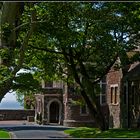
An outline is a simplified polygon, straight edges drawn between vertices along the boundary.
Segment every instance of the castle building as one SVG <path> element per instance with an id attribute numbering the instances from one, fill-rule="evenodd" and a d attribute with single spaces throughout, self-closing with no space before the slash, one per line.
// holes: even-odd
<path id="1" fill-rule="evenodd" d="M 102 111 L 108 120 L 110 128 L 131 127 L 137 127 L 138 121 L 140 117 L 140 62 L 135 62 L 137 63 L 132 64 L 127 67 L 127 74 L 124 76 L 121 69 L 117 69 L 112 68 L 104 78 L 98 83 L 100 87 L 100 93 L 97 98 L 100 103 L 102 107 Z M 61 81 L 55 81 L 48 83 L 42 80 L 42 87 L 44 90 L 44 92 L 35 95 L 36 99 L 35 114 L 40 113 L 42 114 L 43 124 L 55 123 L 62 124 L 66 126 L 96 126 L 96 122 L 92 118 L 89 113 L 87 106 L 75 103 L 75 102 L 80 100 L 81 98 L 80 94 L 76 93 L 73 87 L 64 83 Z"/>

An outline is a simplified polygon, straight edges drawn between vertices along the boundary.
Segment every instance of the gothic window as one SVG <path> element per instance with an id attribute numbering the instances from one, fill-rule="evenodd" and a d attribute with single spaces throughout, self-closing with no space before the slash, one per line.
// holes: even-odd
<path id="1" fill-rule="evenodd" d="M 118 85 L 111 85 L 110 94 L 110 100 L 111 104 L 115 104 L 114 105 L 118 104 Z"/>
<path id="2" fill-rule="evenodd" d="M 115 95 L 114 100 L 114 104 L 117 104 L 118 102 L 117 96 L 118 98 L 117 94 L 118 96 L 118 87 L 115 87 L 115 91 L 114 95 L 115 93 L 114 97 Z"/>
<path id="3" fill-rule="evenodd" d="M 111 99 L 111 105 L 113 102 L 113 98 L 114 90 L 113 92 L 114 88 L 112 86 L 111 89 L 111 97 L 110 95 Z"/>

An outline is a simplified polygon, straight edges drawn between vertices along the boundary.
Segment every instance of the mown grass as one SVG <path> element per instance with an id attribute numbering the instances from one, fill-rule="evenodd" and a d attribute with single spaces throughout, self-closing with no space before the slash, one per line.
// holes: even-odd
<path id="1" fill-rule="evenodd" d="M 9 132 L 8 132 L 4 130 L 0 130 L 0 139 L 3 138 L 1 139 L 7 138 L 7 139 L 11 138 Z"/>
<path id="2" fill-rule="evenodd" d="M 80 127 L 78 128 L 74 128 L 65 130 L 64 132 L 67 134 L 68 134 L 74 138 L 140 138 L 140 129 L 110 129 L 107 131 L 102 132 L 98 129 L 96 128 Z"/>

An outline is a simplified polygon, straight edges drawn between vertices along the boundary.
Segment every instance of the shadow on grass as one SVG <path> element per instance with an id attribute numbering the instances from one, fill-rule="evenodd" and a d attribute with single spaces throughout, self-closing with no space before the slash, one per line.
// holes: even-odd
<path id="1" fill-rule="evenodd" d="M 78 127 L 80 128 L 75 128 L 63 131 L 66 133 L 71 135 L 70 136 L 74 137 L 75 138 L 90 138 L 92 136 L 93 137 L 94 136 L 99 132 L 100 132 L 98 129 L 94 128 L 82 127 Z"/>
<path id="2" fill-rule="evenodd" d="M 79 127 L 81 128 L 76 128 L 63 131 L 68 134 L 74 138 L 140 138 L 140 129 L 111 129 L 107 131 L 101 132 L 99 129 L 95 128 Z"/>

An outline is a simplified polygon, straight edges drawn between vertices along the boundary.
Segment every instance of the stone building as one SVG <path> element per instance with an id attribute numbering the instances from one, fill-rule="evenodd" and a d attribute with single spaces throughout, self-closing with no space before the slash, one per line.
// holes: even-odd
<path id="1" fill-rule="evenodd" d="M 126 128 L 137 127 L 138 122 L 140 117 L 140 62 L 135 62 L 135 63 L 128 65 L 125 70 L 125 74 L 123 74 L 121 69 L 115 70 L 117 69 L 112 68 L 107 75 L 106 82 L 107 80 L 107 89 L 106 94 L 107 98 L 107 102 L 109 109 L 109 124 L 111 128 L 115 128 L 126 127 Z"/>
<path id="2" fill-rule="evenodd" d="M 100 81 L 99 85 L 101 89 L 98 99 L 102 107 L 102 110 L 104 114 L 108 120 L 110 128 L 129 127 L 136 127 L 137 121 L 139 117 L 140 111 L 140 63 L 138 62 L 137 62 L 127 67 L 127 74 L 124 76 L 121 69 L 116 70 L 113 66 L 112 68 L 106 76 Z M 73 101 L 77 101 L 81 98 L 79 94 L 75 93 L 72 86 L 69 86 L 65 84 L 61 81 L 56 82 L 56 81 L 51 82 L 53 83 L 48 83 L 43 81 L 42 83 L 42 87 L 44 90 L 44 92 L 36 95 L 36 103 L 35 114 L 36 114 L 41 111 L 43 122 L 44 124 L 55 123 L 62 124 L 66 126 L 83 126 L 96 125 L 96 123 L 91 117 L 89 113 L 86 105 L 79 105 L 74 103 Z"/>
<path id="3" fill-rule="evenodd" d="M 83 105 L 83 106 L 78 105 L 73 103 L 73 100 L 76 101 L 80 99 L 81 97 L 77 94 L 73 92 L 73 88 L 71 87 L 69 87 L 61 81 L 55 82 L 57 81 L 53 81 L 51 84 L 43 81 L 42 83 L 42 87 L 44 90 L 44 92 L 39 94 L 37 94 L 35 95 L 36 101 L 35 110 L 35 114 L 41 112 L 43 118 L 43 122 L 44 124 L 55 123 L 62 124 L 66 126 L 76 126 L 89 125 L 94 125 L 94 121 L 91 118 L 88 111 L 87 106 Z"/>

